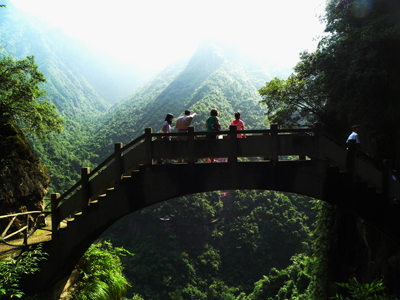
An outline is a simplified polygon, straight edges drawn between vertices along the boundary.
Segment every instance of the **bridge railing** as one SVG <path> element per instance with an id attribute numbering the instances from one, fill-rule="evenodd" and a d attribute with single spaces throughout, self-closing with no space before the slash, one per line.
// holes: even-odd
<path id="1" fill-rule="evenodd" d="M 28 238 L 42 225 L 38 223 L 41 223 L 39 219 L 41 218 L 45 220 L 46 215 L 51 213 L 48 211 L 30 211 L 0 216 L 0 219 L 6 219 L 11 218 L 11 219 L 0 236 L 0 242 L 6 244 L 10 246 L 19 247 L 24 247 L 28 245 Z M 22 216 L 26 217 L 25 221 L 25 225 L 19 229 L 14 231 L 10 233 L 9 231 L 13 224 L 16 219 Z M 11 243 L 6 240 L 15 240 L 15 236 L 19 235 L 21 232 L 23 235 L 23 242 L 20 244 Z M 32 216 L 37 214 L 37 218 L 33 218 L 36 224 L 33 228 L 29 224 L 30 216 Z"/>
<path id="2" fill-rule="evenodd" d="M 316 137 L 321 131 L 321 126 L 317 125 L 313 128 L 303 129 L 279 129 L 274 123 L 269 130 L 247 130 L 239 132 L 246 135 L 245 139 L 237 139 L 236 126 L 231 126 L 229 131 L 209 132 L 195 132 L 193 127 L 189 127 L 188 133 L 152 133 L 152 128 L 146 128 L 145 133 L 123 147 L 121 143 L 115 144 L 113 153 L 91 172 L 88 168 L 81 168 L 81 179 L 77 183 L 61 196 L 57 194 L 51 194 L 52 228 L 53 237 L 57 234 L 60 222 L 74 214 L 84 213 L 93 202 L 115 184 L 120 182 L 124 174 L 128 175 L 140 165 L 148 166 L 161 161 L 162 158 L 177 159 L 185 157 L 188 164 L 194 164 L 199 158 L 214 157 L 227 157 L 229 163 L 238 163 L 238 157 L 258 157 L 263 160 L 278 161 L 279 157 L 296 155 L 301 159 L 316 157 L 320 148 L 315 142 Z M 218 135 L 224 138 L 211 140 L 206 137 L 212 135 Z M 172 142 L 166 142 L 161 138 L 165 136 L 172 136 Z"/>
<path id="3" fill-rule="evenodd" d="M 392 171 L 392 164 L 391 160 L 385 160 L 381 163 L 374 160 L 362 151 L 358 149 L 355 140 L 350 140 L 348 144 L 337 140 L 327 133 L 323 133 L 323 152 L 324 156 L 344 169 L 349 172 L 353 180 L 361 179 L 377 189 L 378 192 L 383 192 L 387 194 L 389 198 L 393 199 L 400 200 L 400 184 L 399 179 L 396 174 Z"/>
<path id="4" fill-rule="evenodd" d="M 115 144 L 113 153 L 91 172 L 88 168 L 81 168 L 81 180 L 63 195 L 52 194 L 52 226 L 53 238 L 57 233 L 60 222 L 73 214 L 85 213 L 89 206 L 105 193 L 108 189 L 119 183 L 124 175 L 129 176 L 131 172 L 138 169 L 140 165 L 151 166 L 158 163 L 164 158 L 174 159 L 185 158 L 188 164 L 202 163 L 206 157 L 225 157 L 229 163 L 234 164 L 239 162 L 238 157 L 257 158 L 263 161 L 278 162 L 282 157 L 297 156 L 299 160 L 312 159 L 328 159 L 343 167 L 350 170 L 354 176 L 357 176 L 379 188 L 385 188 L 393 195 L 398 194 L 397 185 L 389 180 L 390 175 L 364 159 L 354 151 L 347 151 L 345 147 L 322 132 L 322 124 L 316 123 L 313 128 L 303 129 L 280 129 L 274 123 L 269 130 L 247 130 L 239 132 L 245 134 L 247 138 L 237 138 L 236 126 L 231 126 L 229 131 L 209 132 L 195 132 L 193 127 L 189 127 L 188 133 L 153 133 L 151 128 L 146 128 L 144 134 L 123 147 L 121 143 Z M 223 139 L 206 139 L 211 135 L 220 135 Z M 173 141 L 167 142 L 162 139 L 166 136 L 171 136 Z"/>

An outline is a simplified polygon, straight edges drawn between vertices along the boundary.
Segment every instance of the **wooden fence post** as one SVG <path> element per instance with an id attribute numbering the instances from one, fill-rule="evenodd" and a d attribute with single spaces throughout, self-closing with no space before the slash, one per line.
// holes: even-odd
<path id="1" fill-rule="evenodd" d="M 81 181 L 82 197 L 81 201 L 82 211 L 83 214 L 87 212 L 87 209 L 89 205 L 90 199 L 90 195 L 89 178 L 90 168 L 86 168 L 88 167 L 84 168 L 81 168 Z"/>
<path id="2" fill-rule="evenodd" d="M 386 194 L 390 190 L 391 184 L 391 180 L 393 180 L 392 175 L 392 169 L 393 163 L 391 159 L 384 159 L 383 162 L 383 166 L 384 166 L 382 174 L 382 189 Z"/>
<path id="3" fill-rule="evenodd" d="M 191 127 L 188 127 L 188 164 L 194 164 L 195 162 L 194 151 L 195 153 L 194 140 L 194 127 L 190 126 Z"/>
<path id="4" fill-rule="evenodd" d="M 26 247 L 28 244 L 28 239 L 29 223 L 29 214 L 27 214 L 26 217 L 26 230 L 24 232 L 24 242 L 23 242 Z"/>
<path id="5" fill-rule="evenodd" d="M 229 129 L 230 131 L 229 137 L 230 139 L 230 149 L 229 153 L 228 162 L 233 163 L 237 163 L 237 155 L 238 151 L 237 146 L 237 126 L 235 125 L 230 125 Z"/>
<path id="6" fill-rule="evenodd" d="M 145 165 L 148 166 L 152 165 L 153 160 L 152 159 L 152 128 L 145 128 L 145 142 L 144 140 L 145 146 Z"/>
<path id="7" fill-rule="evenodd" d="M 60 220 L 58 220 L 57 205 L 58 207 L 58 199 L 60 196 L 60 194 L 58 193 L 55 193 L 51 194 L 51 209 L 52 235 L 52 239 L 53 239 L 57 236 L 58 230 L 58 225 L 60 222 Z"/>
<path id="8" fill-rule="evenodd" d="M 121 182 L 122 174 L 122 152 L 121 150 L 123 146 L 122 143 L 115 143 L 114 145 L 115 159 L 114 164 L 115 162 L 115 183 L 118 184 Z"/>
<path id="9" fill-rule="evenodd" d="M 322 140 L 323 142 L 322 135 L 322 123 L 318 122 L 317 122 L 313 124 L 314 132 L 314 150 L 316 155 L 316 159 L 320 160 L 323 159 L 323 149 Z"/>
<path id="10" fill-rule="evenodd" d="M 347 142 L 348 148 L 347 147 L 346 164 L 346 168 L 353 179 L 354 179 L 355 172 L 356 166 L 355 168 L 356 152 L 356 140 L 350 140 Z"/>
<path id="11" fill-rule="evenodd" d="M 278 129 L 278 125 L 276 124 L 271 124 L 270 126 L 272 142 L 271 156 L 271 160 L 274 164 L 278 162 L 279 156 L 279 144 Z"/>

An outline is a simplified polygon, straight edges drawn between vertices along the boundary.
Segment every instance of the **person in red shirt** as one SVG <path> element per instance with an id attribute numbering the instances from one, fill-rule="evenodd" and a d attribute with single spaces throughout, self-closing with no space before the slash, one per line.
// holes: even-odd
<path id="1" fill-rule="evenodd" d="M 241 119 L 241 115 L 239 111 L 235 113 L 235 120 L 234 120 L 229 124 L 237 126 L 237 130 L 238 132 L 244 130 L 244 123 Z M 242 138 L 242 134 L 240 133 L 238 133 L 237 136 L 237 138 Z M 243 134 L 243 137 L 246 138 L 245 134 Z"/>

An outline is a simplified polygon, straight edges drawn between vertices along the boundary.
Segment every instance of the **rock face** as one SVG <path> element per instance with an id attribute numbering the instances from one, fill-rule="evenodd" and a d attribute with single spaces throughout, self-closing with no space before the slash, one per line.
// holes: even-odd
<path id="1" fill-rule="evenodd" d="M 338 208 L 334 214 L 334 236 L 331 241 L 328 262 L 328 276 L 331 284 L 334 285 L 334 282 L 348 282 L 349 278 L 356 278 L 358 282 L 365 283 L 370 283 L 382 279 L 383 283 L 386 287 L 385 292 L 388 295 L 394 295 L 399 298 L 400 292 L 400 287 L 398 283 L 400 279 L 400 249 L 394 244 L 379 231 L 368 223 L 346 211 Z M 333 295 L 338 291 L 330 291 Z"/>
<path id="2" fill-rule="evenodd" d="M 10 214 L 29 211 L 36 211 L 44 209 L 44 198 L 48 191 L 49 179 L 49 172 L 46 166 L 40 161 L 31 148 L 28 141 L 13 120 L 9 118 L 0 119 L 0 215 Z M 17 218 L 8 232 L 13 232 L 26 224 L 26 216 Z M 10 218 L 0 219 L 0 233 L 2 233 L 9 223 Z"/>

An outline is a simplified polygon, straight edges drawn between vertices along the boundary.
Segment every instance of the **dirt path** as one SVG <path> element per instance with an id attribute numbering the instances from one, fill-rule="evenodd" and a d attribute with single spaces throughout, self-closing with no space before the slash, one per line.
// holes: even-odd
<path id="1" fill-rule="evenodd" d="M 15 257 L 20 254 L 22 250 L 23 238 L 12 240 L 7 240 L 8 243 L 16 245 L 21 245 L 21 246 L 13 246 L 7 245 L 1 242 L 0 243 L 0 261 L 5 259 L 8 257 Z M 42 242 L 46 242 L 51 240 L 51 221 L 48 221 L 46 227 L 41 228 L 37 230 L 32 236 L 28 238 L 28 246 L 31 245 L 37 244 Z M 61 222 L 61 227 L 67 227 L 67 221 Z"/>

